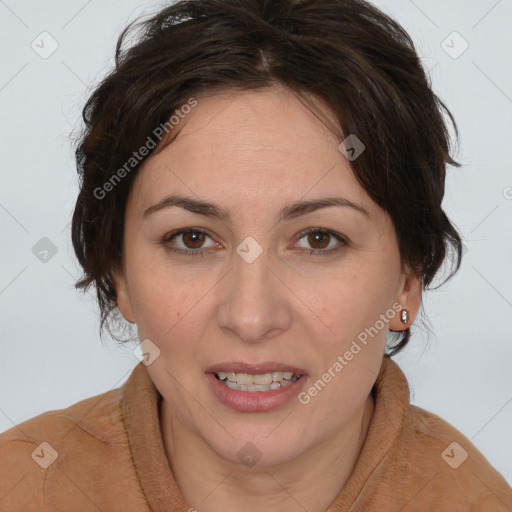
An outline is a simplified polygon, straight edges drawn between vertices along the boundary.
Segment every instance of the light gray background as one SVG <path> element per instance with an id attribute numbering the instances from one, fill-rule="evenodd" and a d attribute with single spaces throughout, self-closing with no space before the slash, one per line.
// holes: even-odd
<path id="1" fill-rule="evenodd" d="M 130 347 L 117 347 L 113 341 L 102 345 L 98 333 L 98 312 L 92 294 L 80 295 L 72 287 L 79 274 L 71 246 L 69 225 L 78 187 L 74 158 L 69 136 L 72 129 L 80 127 L 80 112 L 88 93 L 112 65 L 116 38 L 127 22 L 164 4 L 132 0 L 65 0 L 55 1 L 0 0 L 0 73 L 1 141 L 0 206 L 1 246 L 0 285 L 1 350 L 0 367 L 0 432 L 43 412 L 64 407 L 121 385 L 138 362 Z M 379 0 L 374 3 L 398 20 L 410 33 L 431 76 L 434 90 L 453 112 L 461 132 L 460 152 L 453 154 L 465 167 L 449 169 L 444 207 L 463 235 L 468 249 L 458 275 L 441 288 L 424 296 L 424 305 L 434 331 L 430 336 L 416 334 L 406 351 L 396 358 L 410 382 L 412 402 L 441 416 L 465 434 L 512 485 L 512 348 L 510 326 L 512 315 L 512 52 L 512 0 Z M 59 43 L 56 51 L 44 60 L 30 47 L 33 41 L 42 48 L 42 31 L 46 31 Z M 31 250 L 42 237 L 50 238 L 58 252 L 44 264 Z M 453 31 L 457 31 L 470 47 L 456 59 L 445 52 L 458 53 L 464 43 Z M 50 39 L 45 40 L 46 51 L 50 48 Z"/>

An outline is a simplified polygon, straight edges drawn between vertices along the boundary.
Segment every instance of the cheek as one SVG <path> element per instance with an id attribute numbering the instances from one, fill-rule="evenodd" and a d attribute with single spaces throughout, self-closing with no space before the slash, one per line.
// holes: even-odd
<path id="1" fill-rule="evenodd" d="M 387 338 L 389 322 L 383 322 L 380 317 L 391 307 L 392 295 L 389 283 L 390 279 L 382 269 L 378 272 L 365 265 L 365 268 L 330 282 L 330 286 L 323 292 L 316 295 L 315 300 L 321 305 L 318 310 L 323 323 L 316 321 L 310 323 L 311 330 L 310 337 L 316 342 L 312 346 L 312 360 L 319 362 L 315 366 L 315 374 L 305 392 L 311 394 L 318 420 L 327 425 L 331 424 L 333 416 L 346 419 L 358 408 L 368 395 L 379 370 Z M 330 327 L 328 332 L 324 325 Z"/>
<path id="2" fill-rule="evenodd" d="M 130 281 L 132 305 L 140 339 L 149 338 L 157 344 L 162 351 L 172 353 L 174 359 L 189 358 L 199 349 L 199 345 L 204 338 L 204 330 L 215 314 L 216 287 L 219 283 L 219 277 L 215 271 L 199 271 L 197 267 L 182 265 L 171 266 L 168 261 L 153 258 L 152 264 L 137 264 L 133 260 L 132 273 Z"/>
<path id="3" fill-rule="evenodd" d="M 366 265 L 362 268 L 356 268 L 323 284 L 322 288 L 307 287 L 310 303 L 318 304 L 319 317 L 325 326 L 324 330 L 328 335 L 328 339 L 338 346 L 351 342 L 364 329 L 374 325 L 380 314 L 385 312 L 391 305 L 393 289 L 391 285 L 390 273 L 386 273 L 381 267 L 378 271 L 374 270 L 376 266 Z"/>

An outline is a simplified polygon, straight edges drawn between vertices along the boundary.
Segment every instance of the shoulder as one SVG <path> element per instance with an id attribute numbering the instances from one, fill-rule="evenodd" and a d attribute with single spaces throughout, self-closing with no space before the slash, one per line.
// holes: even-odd
<path id="1" fill-rule="evenodd" d="M 376 384 L 376 410 L 372 423 L 374 433 L 370 445 L 372 453 L 367 453 L 366 457 L 378 459 L 372 470 L 372 476 L 369 481 L 373 487 L 367 491 L 371 506 L 384 496 L 397 508 L 405 512 L 432 510 L 439 512 L 463 511 L 468 512 L 512 512 L 512 489 L 502 476 L 489 462 L 467 437 L 446 421 L 434 414 L 410 403 L 410 390 L 406 377 L 396 362 L 391 359 L 384 359 Z"/>
<path id="2" fill-rule="evenodd" d="M 52 502 L 52 495 L 64 500 L 73 500 L 74 504 L 82 503 L 83 511 L 92 506 L 89 497 L 95 495 L 96 489 L 91 488 L 91 482 L 97 482 L 100 475 L 104 479 L 115 477 L 120 471 L 127 480 L 126 485 L 136 477 L 129 470 L 131 463 L 129 446 L 123 419 L 122 406 L 123 386 L 83 400 L 63 409 L 46 412 L 28 420 L 0 434 L 0 496 L 2 500 L 2 511 L 17 510 L 42 510 Z M 116 494 L 112 485 L 110 492 Z"/>
<path id="3" fill-rule="evenodd" d="M 109 446 L 122 438 L 121 417 L 121 387 L 80 401 L 66 408 L 46 412 L 23 422 L 0 434 L 0 448 L 4 455 L 8 452 L 24 451 L 37 448 L 42 442 L 50 446 L 47 451 L 48 456 L 52 452 L 52 448 L 70 448 L 78 440 L 94 445 Z M 26 460 L 19 459 L 22 465 Z M 2 457 L 4 464 L 6 459 Z"/>
<path id="4" fill-rule="evenodd" d="M 431 503 L 445 503 L 448 509 L 456 504 L 462 510 L 498 512 L 512 510 L 512 490 L 503 477 L 488 461 L 466 436 L 440 417 L 417 406 L 410 405 L 404 426 L 407 433 L 402 455 L 403 479 L 409 483 L 414 482 L 410 489 L 424 495 L 423 499 L 427 502 L 429 496 L 436 499 Z"/>

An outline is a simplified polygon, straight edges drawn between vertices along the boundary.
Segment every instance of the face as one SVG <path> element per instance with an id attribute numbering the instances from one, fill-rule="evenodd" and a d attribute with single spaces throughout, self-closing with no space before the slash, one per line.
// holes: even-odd
<path id="1" fill-rule="evenodd" d="M 254 92 L 222 93 L 198 99 L 198 103 L 173 130 L 179 130 L 177 138 L 161 152 L 147 160 L 134 181 L 127 205 L 125 224 L 124 271 L 117 278 L 118 306 L 126 319 L 137 324 L 140 340 L 147 340 L 161 352 L 146 368 L 177 424 L 213 454 L 228 462 L 240 463 L 239 451 L 248 441 L 259 449 L 260 464 L 281 464 L 321 444 L 347 429 L 366 401 L 378 373 L 389 328 L 404 329 L 396 314 L 397 302 L 409 308 L 412 320 L 419 306 L 418 282 L 402 273 L 395 230 L 388 214 L 372 201 L 353 175 L 348 161 L 338 148 L 341 141 L 288 90 L 273 88 Z M 212 367 L 218 372 L 227 370 L 250 374 L 292 369 L 303 376 L 293 384 L 282 386 L 272 391 L 232 391 L 211 373 Z M 170 197 L 191 198 L 185 208 Z M 317 204 L 328 198 L 339 198 L 338 204 Z M 196 207 L 201 202 L 209 203 L 211 207 Z M 242 368 L 241 363 L 260 366 Z"/>

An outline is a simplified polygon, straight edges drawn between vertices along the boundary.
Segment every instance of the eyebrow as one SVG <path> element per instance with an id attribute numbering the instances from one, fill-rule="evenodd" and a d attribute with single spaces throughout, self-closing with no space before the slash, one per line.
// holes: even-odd
<path id="1" fill-rule="evenodd" d="M 143 214 L 143 220 L 151 214 L 166 208 L 177 206 L 197 214 L 220 219 L 221 220 L 229 220 L 230 216 L 229 211 L 212 203 L 180 195 L 169 195 L 164 198 L 154 205 L 145 210 Z M 359 205 L 343 197 L 327 197 L 327 198 L 304 201 L 298 201 L 285 206 L 281 211 L 279 215 L 278 221 L 289 220 L 310 213 L 319 209 L 333 206 L 350 208 L 362 214 L 369 219 L 371 219 L 369 212 Z"/>

